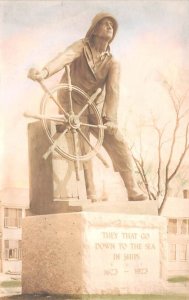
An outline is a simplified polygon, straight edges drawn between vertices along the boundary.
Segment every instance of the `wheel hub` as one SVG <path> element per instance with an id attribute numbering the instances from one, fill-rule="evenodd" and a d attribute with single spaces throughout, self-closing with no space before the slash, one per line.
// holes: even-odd
<path id="1" fill-rule="evenodd" d="M 80 121 L 78 116 L 73 114 L 74 115 L 70 115 L 69 118 L 69 125 L 72 127 L 70 128 L 77 129 L 80 127 Z"/>

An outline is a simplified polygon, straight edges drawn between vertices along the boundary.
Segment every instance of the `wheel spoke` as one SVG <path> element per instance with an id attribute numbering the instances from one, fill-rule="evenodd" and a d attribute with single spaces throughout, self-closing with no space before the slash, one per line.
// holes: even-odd
<path id="1" fill-rule="evenodd" d="M 79 127 L 78 129 L 77 129 L 79 133 L 80 133 L 83 138 L 88 144 L 95 153 L 96 155 L 102 162 L 106 167 L 109 167 L 109 165 L 106 161 L 102 156 L 100 153 L 98 153 L 94 146 L 90 143 L 90 141 L 82 131 Z"/>
<path id="2" fill-rule="evenodd" d="M 48 149 L 47 151 L 43 156 L 44 159 L 46 160 L 50 154 L 54 151 L 57 146 L 57 145 L 60 140 L 69 130 L 66 128 L 58 137 L 54 142 Z M 56 132 L 53 137 L 54 138 L 57 134 L 57 132 Z"/>
<path id="3" fill-rule="evenodd" d="M 102 91 L 99 87 L 99 89 L 97 89 L 97 91 L 93 94 L 85 105 L 80 112 L 79 111 L 78 117 L 80 117 L 88 107 L 88 106 L 92 104 L 97 97 L 101 92 Z"/>
<path id="4" fill-rule="evenodd" d="M 65 115 L 69 117 L 69 115 L 64 109 L 61 105 L 56 99 L 50 91 L 45 85 L 43 82 L 44 81 L 38 81 L 42 88 L 49 96 L 59 108 Z"/>
<path id="5" fill-rule="evenodd" d="M 84 123 L 81 122 L 80 125 L 89 127 L 98 128 L 106 129 L 106 126 L 102 125 L 96 125 L 92 124 Z"/>
<path id="6" fill-rule="evenodd" d="M 70 108 L 70 112 L 72 115 L 73 111 L 73 107 L 72 94 L 72 86 L 71 82 L 70 69 L 69 65 L 66 65 L 66 69 L 68 80 L 68 86 L 69 94 Z"/>
<path id="7" fill-rule="evenodd" d="M 26 117 L 32 118 L 40 120 L 46 120 L 58 122 L 62 122 L 60 123 L 65 122 L 63 123 L 67 122 L 67 120 L 64 115 L 48 116 L 49 115 L 36 114 L 32 114 L 25 112 L 24 115 Z"/>
<path id="8" fill-rule="evenodd" d="M 73 135 L 74 150 L 74 154 L 76 157 L 76 161 L 75 159 L 74 163 L 76 174 L 76 178 L 78 182 L 80 180 L 79 173 L 79 164 L 78 149 L 78 135 L 76 130 L 74 128 L 72 131 Z"/>
<path id="9" fill-rule="evenodd" d="M 91 149 L 95 150 L 94 146 L 90 143 L 90 141 L 82 131 L 79 127 L 78 129 L 77 129 L 79 133 L 80 133 L 83 138 L 88 144 L 91 148 Z"/>

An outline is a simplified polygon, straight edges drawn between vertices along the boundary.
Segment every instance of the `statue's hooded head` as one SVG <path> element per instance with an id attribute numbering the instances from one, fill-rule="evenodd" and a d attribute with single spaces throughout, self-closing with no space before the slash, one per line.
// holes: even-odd
<path id="1" fill-rule="evenodd" d="M 105 13 L 100 13 L 98 14 L 93 18 L 92 23 L 85 37 L 86 39 L 91 40 L 94 34 L 95 28 L 97 27 L 98 23 L 102 21 L 103 19 L 107 18 L 111 20 L 113 25 L 113 36 L 111 40 L 110 39 L 109 44 L 111 43 L 115 36 L 118 28 L 118 24 L 116 20 L 111 14 Z"/>

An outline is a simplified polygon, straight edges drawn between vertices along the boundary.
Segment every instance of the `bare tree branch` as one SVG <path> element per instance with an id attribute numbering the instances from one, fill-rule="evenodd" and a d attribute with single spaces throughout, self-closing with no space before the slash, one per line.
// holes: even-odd
<path id="1" fill-rule="evenodd" d="M 178 170 L 179 169 L 182 162 L 189 148 L 188 139 L 189 123 L 188 123 L 186 127 L 185 138 L 185 143 L 183 152 L 180 157 L 177 165 L 175 169 L 172 173 L 167 179 L 169 180 L 167 181 L 171 181 L 171 180 L 176 174 Z"/>
<path id="2" fill-rule="evenodd" d="M 174 95 L 172 94 L 170 85 L 168 83 L 169 90 L 169 94 L 171 98 L 175 111 L 176 115 L 175 126 L 173 132 L 172 140 L 171 145 L 169 158 L 166 166 L 165 175 L 165 190 L 163 200 L 161 205 L 159 209 L 160 214 L 163 208 L 167 197 L 169 186 L 170 181 L 171 181 L 178 171 L 184 158 L 186 153 L 189 148 L 188 140 L 189 122 L 186 127 L 185 138 L 185 144 L 183 152 L 179 158 L 178 161 L 177 165 L 172 174 L 169 174 L 169 170 L 172 159 L 177 137 L 177 132 L 179 128 L 180 124 L 180 120 L 187 114 L 189 110 L 185 111 L 182 115 L 181 112 L 181 106 L 183 105 L 184 99 L 185 98 L 179 99 L 176 97 L 176 93 L 174 91 Z M 175 98 L 177 99 L 177 103 L 176 104 Z"/>
<path id="3" fill-rule="evenodd" d="M 162 162 L 161 149 L 161 143 L 162 135 L 163 133 L 159 131 L 158 132 L 158 168 L 157 172 L 158 176 L 157 188 L 158 188 L 157 192 L 157 196 L 161 195 L 160 194 L 161 177 L 161 175 Z"/>
<path id="4" fill-rule="evenodd" d="M 183 95 L 182 97 L 185 102 L 185 100 L 186 99 L 188 92 L 189 94 L 189 89 L 187 89 Z"/>
<path id="5" fill-rule="evenodd" d="M 189 109 L 187 109 L 181 116 L 180 114 L 180 119 L 184 118 L 189 112 Z"/>
<path id="6" fill-rule="evenodd" d="M 151 200 L 151 199 L 155 200 L 156 198 L 156 197 L 150 190 L 148 182 L 146 175 L 146 173 L 144 169 L 143 165 L 133 154 L 132 156 L 134 161 L 136 165 L 138 171 L 141 177 L 143 183 L 148 194 L 149 199 Z"/>
<path id="7" fill-rule="evenodd" d="M 178 116 L 178 112 L 177 101 L 176 103 L 175 98 L 178 98 L 175 96 L 175 92 L 173 88 L 168 82 L 165 78 L 163 81 L 164 87 L 165 85 L 167 89 L 171 100 L 172 100 L 173 106 L 176 113 Z M 174 92 L 174 96 L 173 94 Z"/>
<path id="8" fill-rule="evenodd" d="M 161 144 L 162 146 L 167 143 L 171 141 L 173 139 L 171 138 L 164 140 Z M 180 135 L 175 138 L 180 139 L 186 136 L 184 135 Z"/>

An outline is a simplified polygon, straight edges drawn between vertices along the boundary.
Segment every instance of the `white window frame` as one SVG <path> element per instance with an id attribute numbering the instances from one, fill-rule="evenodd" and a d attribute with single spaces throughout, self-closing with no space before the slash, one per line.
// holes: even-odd
<path id="1" fill-rule="evenodd" d="M 179 253 L 178 251 L 179 257 L 179 261 L 183 261 L 186 262 L 187 260 L 187 244 L 180 244 L 179 247 Z M 181 248 L 184 247 L 184 250 L 183 252 L 185 255 L 183 259 L 180 255 L 181 253 Z"/>
<path id="2" fill-rule="evenodd" d="M 6 207 L 8 208 L 4 208 L 4 228 L 21 228 L 22 214 L 22 209 L 20 208 L 14 208 Z M 9 214 L 9 210 L 15 210 L 16 212 L 16 216 L 15 218 L 11 218 L 11 216 Z M 6 210 L 8 215 L 7 217 L 6 212 Z"/>
<path id="3" fill-rule="evenodd" d="M 7 260 L 11 260 L 18 261 L 22 260 L 22 245 L 21 240 L 13 240 L 9 239 L 11 240 L 4 240 L 4 259 Z M 14 254 L 13 257 L 10 257 L 11 250 Z M 15 246 L 14 247 L 10 245 L 11 243 L 14 244 L 15 242 Z M 8 243 L 8 247 L 6 247 L 6 243 Z"/>
<path id="4" fill-rule="evenodd" d="M 168 234 L 172 234 L 177 235 L 178 233 L 178 219 L 174 218 L 169 218 L 168 221 L 167 230 Z M 172 220 L 176 221 L 176 232 L 175 233 L 170 231 L 169 229 L 170 229 L 169 225 L 171 221 Z"/>
<path id="5" fill-rule="evenodd" d="M 183 218 L 185 219 L 181 219 L 180 232 L 181 235 L 189 235 L 189 219 L 187 218 Z M 181 228 L 182 224 L 185 220 L 186 222 L 186 233 L 182 233 Z"/>

